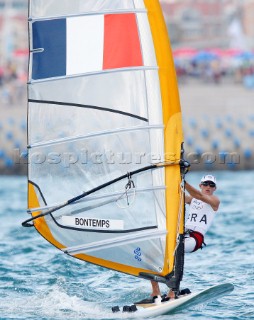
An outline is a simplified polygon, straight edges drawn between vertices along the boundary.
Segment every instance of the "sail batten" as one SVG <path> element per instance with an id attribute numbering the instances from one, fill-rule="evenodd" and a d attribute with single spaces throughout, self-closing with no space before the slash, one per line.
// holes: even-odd
<path id="1" fill-rule="evenodd" d="M 123 10 L 110 10 L 89 12 L 85 12 L 77 14 L 73 14 L 60 16 L 51 16 L 44 18 L 37 18 L 29 17 L 28 20 L 30 22 L 42 21 L 49 20 L 59 19 L 84 16 L 102 15 L 109 14 L 127 14 L 131 13 L 138 14 L 142 13 L 145 14 L 147 13 L 147 10 L 141 9 L 130 10 L 126 10 L 122 9 Z"/>
<path id="2" fill-rule="evenodd" d="M 117 246 L 129 244 L 137 241 L 138 240 L 144 241 L 148 239 L 150 240 L 152 239 L 161 237 L 166 235 L 168 231 L 164 230 L 156 230 L 154 231 L 143 231 L 137 234 L 128 235 L 126 236 L 118 237 L 115 239 L 110 239 L 106 241 L 100 241 L 93 243 L 88 244 L 90 245 L 80 245 L 80 246 L 64 248 L 63 251 L 69 254 L 77 254 L 82 252 L 86 253 L 91 251 L 98 250 L 105 248 L 111 248 Z"/>
<path id="3" fill-rule="evenodd" d="M 119 196 L 123 194 L 122 190 L 121 192 L 117 192 L 106 194 L 98 195 L 94 196 L 92 195 L 87 197 L 83 199 L 80 199 L 79 202 L 87 202 L 91 201 L 96 200 L 113 197 L 114 198 Z M 55 208 L 62 204 L 58 203 L 58 204 L 54 204 L 42 207 L 40 207 L 29 209 L 27 211 L 28 213 L 42 211 Z M 158 190 L 165 190 L 165 186 L 156 186 L 149 188 L 145 188 L 141 189 L 137 188 L 135 189 L 135 193 L 146 192 L 152 192 Z"/>
<path id="4" fill-rule="evenodd" d="M 40 79 L 30 79 L 28 83 L 32 85 L 33 84 L 46 82 L 55 81 L 59 81 L 65 79 L 79 78 L 88 77 L 94 75 L 99 75 L 115 73 L 119 73 L 131 71 L 149 71 L 158 70 L 158 66 L 141 66 L 137 67 L 126 67 L 113 69 L 109 69 L 100 71 L 96 71 L 83 73 L 69 75 L 63 76 L 57 76 L 48 78 Z M 43 48 L 39 48 L 38 50 L 44 50 Z"/>
<path id="5" fill-rule="evenodd" d="M 31 145 L 28 145 L 28 148 L 32 149 L 33 148 L 39 147 L 52 145 L 60 143 L 76 141 L 81 139 L 85 139 L 93 137 L 99 137 L 97 136 L 116 134 L 114 133 L 128 132 L 140 130 L 145 130 L 150 129 L 148 130 L 158 129 L 162 129 L 165 127 L 162 125 L 152 125 L 148 126 L 142 126 L 127 128 L 119 128 L 115 130 L 111 130 L 100 132 L 96 132 L 91 134 L 83 135 L 85 136 L 67 137 L 65 138 L 48 141 L 43 142 L 39 143 L 35 143 Z"/>

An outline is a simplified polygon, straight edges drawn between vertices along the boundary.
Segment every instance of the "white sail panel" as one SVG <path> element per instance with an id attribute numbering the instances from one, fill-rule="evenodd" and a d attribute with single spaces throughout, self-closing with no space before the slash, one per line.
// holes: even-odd
<path id="1" fill-rule="evenodd" d="M 148 121 L 147 95 L 146 84 L 146 72 L 142 71 L 128 71 L 122 72 L 89 76 L 62 80 L 56 80 L 48 82 L 34 83 L 29 86 L 29 99 L 35 101 L 29 103 L 29 131 L 29 144 L 42 141 L 53 139 L 61 136 L 65 137 L 85 134 L 97 131 L 106 130 L 110 128 L 121 128 L 127 126 L 147 125 Z M 150 116 L 149 120 L 158 125 L 162 123 L 155 112 L 156 119 L 154 121 Z M 153 88 L 148 96 L 155 95 L 155 81 L 152 82 Z M 155 70 L 150 72 L 154 74 L 154 79 L 158 78 Z M 53 116 L 58 113 L 58 117 Z M 61 89 L 65 87 L 64 91 Z"/>
<path id="2" fill-rule="evenodd" d="M 37 143 L 45 144 L 52 140 L 66 140 L 77 137 L 86 137 L 94 135 L 99 135 L 105 132 L 105 134 L 115 131 L 131 130 L 148 127 L 147 122 L 128 115 L 123 115 L 116 113 L 110 118 L 112 111 L 94 109 L 93 107 L 75 107 L 41 103 L 31 103 L 30 107 L 31 111 L 29 117 L 34 124 L 38 123 L 35 133 L 32 128 L 28 129 L 31 131 L 29 142 L 30 146 Z M 51 116 L 57 113 L 59 113 L 58 119 Z M 40 114 L 40 119 L 38 119 L 38 114 Z M 157 125 L 163 127 L 161 123 Z"/>
<path id="3" fill-rule="evenodd" d="M 58 16 L 74 14 L 80 14 L 86 12 L 92 12 L 96 11 L 99 12 L 107 10 L 121 10 L 140 9 L 144 8 L 143 0 L 135 1 L 135 6 L 133 0 L 123 0 L 119 1 L 115 0 L 102 0 L 98 1 L 90 0 L 60 0 L 34 0 L 30 2 L 30 13 L 29 11 L 31 17 L 43 17 Z"/>
<path id="4" fill-rule="evenodd" d="M 62 230 L 58 228 L 55 221 L 49 216 L 46 217 L 48 223 L 51 227 L 52 232 L 60 232 L 58 236 L 69 246 L 74 246 L 87 244 L 104 239 L 110 239 L 111 237 L 120 236 L 147 229 L 156 229 L 157 225 L 157 218 L 154 206 L 153 192 L 155 194 L 164 193 L 164 190 L 153 190 L 145 192 L 140 192 L 134 195 L 128 194 L 128 200 L 123 191 L 122 194 L 121 203 L 126 205 L 119 208 L 118 203 L 119 196 L 111 197 L 101 200 L 95 200 L 87 202 L 78 202 L 70 206 L 68 210 L 63 208 L 53 215 L 59 225 L 67 227 L 64 233 L 60 231 Z M 101 230 L 98 220 L 111 221 L 116 220 L 121 222 L 121 229 L 119 226 L 102 228 L 106 232 L 100 232 Z M 70 217 L 78 219 L 75 226 L 69 224 L 65 217 Z M 85 219 L 96 220 L 94 225 L 82 223 Z M 68 241 L 63 239 L 72 232 L 72 236 Z M 127 200 L 131 201 L 131 205 L 127 206 Z M 73 228 L 81 232 L 76 232 L 72 231 Z M 121 186 L 118 183 L 119 191 Z M 140 217 L 140 212 L 142 212 L 142 217 Z M 137 184 L 140 181 L 136 180 Z M 84 230 L 88 232 L 82 232 Z"/>
<path id="5" fill-rule="evenodd" d="M 136 268 L 145 269 L 160 273 L 162 271 L 164 263 L 164 252 L 165 248 L 161 245 L 165 240 L 164 238 L 162 242 L 159 238 L 158 240 L 154 239 L 151 240 L 151 235 L 148 239 L 142 240 L 135 240 L 135 234 L 132 242 L 136 242 L 134 246 L 133 243 L 122 245 L 124 244 L 118 245 L 117 242 L 113 245 L 113 248 L 106 248 L 102 250 L 89 250 L 88 252 L 99 259 L 106 260 L 110 257 L 115 263 L 126 265 L 131 265 Z M 121 251 L 121 256 L 116 252 Z M 77 253 L 82 253 L 81 249 L 80 252 Z"/>
<path id="6" fill-rule="evenodd" d="M 137 198 L 132 206 L 128 208 L 120 210 L 116 203 L 115 198 L 112 202 L 102 201 L 101 206 L 98 202 L 94 202 L 95 208 L 91 202 L 86 205 L 77 203 L 67 210 L 63 209 L 62 212 L 58 212 L 54 222 L 50 217 L 46 219 L 52 233 L 56 239 L 65 243 L 66 247 L 73 247 L 78 246 L 82 248 L 75 253 L 91 254 L 96 258 L 109 260 L 113 262 L 130 265 L 141 268 L 147 268 L 152 261 L 153 271 L 161 271 L 164 262 L 165 238 L 168 231 L 164 230 L 164 235 L 160 234 L 153 237 L 153 230 L 157 230 L 157 217 L 155 213 L 154 199 L 151 192 L 137 194 Z M 83 225 L 70 226 L 62 217 L 66 216 L 78 219 L 84 219 L 85 215 L 89 219 L 109 221 L 113 217 L 117 216 L 124 226 L 125 234 L 122 228 L 116 228 L 115 231 L 111 229 L 104 230 L 104 232 L 100 232 L 101 228 L 96 227 L 91 224 L 90 228 Z M 142 260 L 137 259 L 135 252 L 136 248 L 142 248 Z M 103 246 L 96 248 L 97 244 L 103 242 L 107 243 L 110 238 L 111 246 Z M 86 250 L 85 246 L 92 246 L 92 242 L 95 248 Z M 147 237 L 142 239 L 142 232 L 148 233 Z M 64 234 L 59 226 L 66 229 Z M 156 191 L 156 193 L 164 193 L 164 191 Z M 140 218 L 140 212 L 142 212 L 142 218 Z M 120 239 L 126 238 L 124 242 Z M 121 255 L 117 250 L 121 250 Z M 141 237 L 138 241 L 138 237 Z"/>
<path id="7" fill-rule="evenodd" d="M 154 48 L 152 36 L 150 30 L 149 22 L 146 14 L 136 14 L 139 31 L 139 33 L 141 44 L 142 49 L 143 61 L 145 66 L 157 66 L 157 63 Z"/>
<path id="8" fill-rule="evenodd" d="M 147 166 L 151 164 L 151 152 L 149 142 L 150 130 L 139 130 L 137 131 L 116 133 L 108 136 L 106 135 L 84 139 L 72 142 L 65 142 L 48 146 L 32 148 L 29 152 L 29 171 L 31 180 L 39 186 L 47 201 L 47 205 L 67 200 L 83 191 L 89 190 L 135 169 Z M 154 185 L 149 174 L 149 180 L 142 180 L 145 173 L 137 177 L 138 181 L 137 186 L 138 188 Z M 158 169 L 158 185 L 164 185 L 163 169 Z M 153 129 L 153 135 L 160 137 L 162 134 L 162 129 Z M 127 182 L 125 179 L 120 188 L 124 191 L 124 187 Z"/>
<path id="9" fill-rule="evenodd" d="M 147 94 L 146 85 L 146 73 L 142 70 L 128 70 L 130 71 L 107 73 L 66 79 L 41 82 L 34 82 L 29 85 L 29 99 L 37 100 L 61 102 L 101 107 L 133 114 L 147 119 L 148 115 L 146 99 Z M 155 79 L 157 71 L 153 70 L 154 77 Z M 62 89 L 64 84 L 65 90 Z"/>

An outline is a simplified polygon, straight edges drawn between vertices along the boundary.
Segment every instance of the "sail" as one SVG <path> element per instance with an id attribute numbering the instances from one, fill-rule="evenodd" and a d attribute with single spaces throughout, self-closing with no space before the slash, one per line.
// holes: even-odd
<path id="1" fill-rule="evenodd" d="M 166 276 L 173 271 L 179 235 L 183 234 L 183 192 L 181 188 L 181 172 L 179 163 L 183 138 L 178 90 L 169 40 L 159 1 L 155 0 L 85 0 L 29 0 L 29 29 L 30 49 L 28 95 L 28 208 L 34 227 L 46 240 L 73 257 L 98 265 L 136 276 L 145 273 Z"/>

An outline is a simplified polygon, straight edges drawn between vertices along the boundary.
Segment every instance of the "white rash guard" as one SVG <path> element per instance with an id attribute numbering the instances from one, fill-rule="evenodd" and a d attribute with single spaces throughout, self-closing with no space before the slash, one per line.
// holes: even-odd
<path id="1" fill-rule="evenodd" d="M 205 234 L 211 225 L 215 216 L 215 212 L 211 206 L 211 205 L 204 202 L 200 200 L 193 198 L 190 204 L 190 206 L 189 215 L 185 225 L 185 228 L 190 230 L 197 231 L 205 235 Z"/>
<path id="2" fill-rule="evenodd" d="M 204 236 L 207 231 L 211 225 L 215 216 L 215 212 L 212 207 L 208 204 L 200 200 L 193 198 L 190 204 L 190 206 L 188 218 L 185 225 L 186 230 L 196 231 L 200 233 Z M 196 242 L 194 238 L 188 237 L 186 238 L 185 239 L 185 252 L 192 252 L 196 246 Z"/>

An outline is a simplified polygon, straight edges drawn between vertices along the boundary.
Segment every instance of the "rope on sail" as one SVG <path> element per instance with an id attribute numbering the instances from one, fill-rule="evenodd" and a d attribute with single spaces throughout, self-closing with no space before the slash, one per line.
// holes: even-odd
<path id="1" fill-rule="evenodd" d="M 190 166 L 189 162 L 183 159 L 180 161 L 181 171 L 181 175 L 182 179 L 180 185 L 181 190 L 181 194 L 179 204 L 178 219 L 176 237 L 176 246 L 174 251 L 175 261 L 173 269 L 173 275 L 170 279 L 166 284 L 171 288 L 175 294 L 176 298 L 178 296 L 179 292 L 180 280 L 181 282 L 183 274 L 184 258 L 184 242 L 183 235 L 180 234 L 180 225 L 182 217 L 182 216 L 185 212 L 183 204 L 185 191 L 185 175 L 189 170 Z M 183 157 L 183 148 L 182 150 L 182 159 Z"/>
<path id="2" fill-rule="evenodd" d="M 22 226 L 25 227 L 31 227 L 34 225 L 29 222 L 31 222 L 37 219 L 45 216 L 65 207 L 95 192 L 126 178 L 128 178 L 132 175 L 133 175 L 149 170 L 168 166 L 173 165 L 179 165 L 181 160 L 180 161 L 172 162 L 166 162 L 154 164 L 138 169 L 123 175 L 114 179 L 88 191 L 86 191 L 81 194 L 80 195 L 70 199 L 56 207 L 45 212 L 32 217 L 22 222 Z"/>
<path id="3" fill-rule="evenodd" d="M 116 204 L 119 205 L 117 206 L 123 209 L 129 207 L 134 203 L 136 195 L 136 188 L 134 182 L 131 177 L 131 174 L 129 174 L 128 179 L 128 181 L 126 185 L 125 186 L 125 190 L 123 194 L 116 200 Z M 130 201 L 130 195 L 129 190 L 130 192 L 132 188 L 133 190 L 134 188 L 133 197 L 132 201 Z M 126 204 L 125 206 L 120 204 L 120 201 L 124 199 L 124 195 L 126 198 Z"/>
<path id="4" fill-rule="evenodd" d="M 180 200 L 178 215 L 177 229 L 176 236 L 176 248 L 175 246 L 174 255 L 178 247 L 179 243 L 179 235 L 180 223 L 182 215 L 183 212 L 182 207 L 184 196 L 184 190 L 185 192 L 184 185 L 184 177 L 183 177 L 180 184 L 181 193 Z"/>

